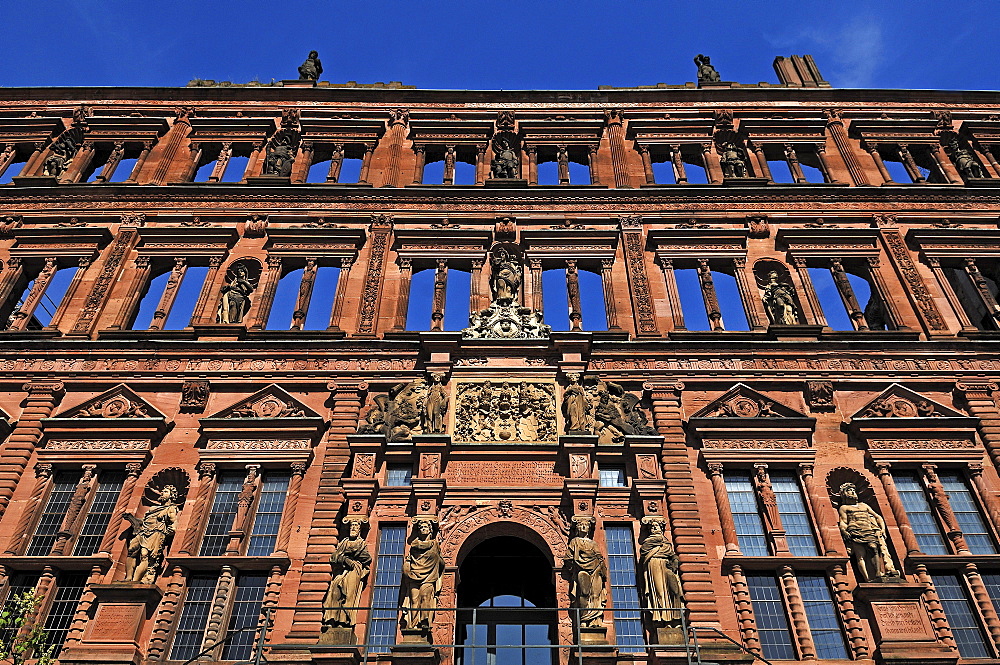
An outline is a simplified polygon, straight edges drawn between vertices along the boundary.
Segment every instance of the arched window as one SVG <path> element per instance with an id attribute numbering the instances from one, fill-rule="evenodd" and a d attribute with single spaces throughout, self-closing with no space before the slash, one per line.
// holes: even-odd
<path id="1" fill-rule="evenodd" d="M 151 274 L 155 275 L 150 281 L 136 311 L 131 327 L 135 330 L 157 329 L 168 330 L 179 330 L 190 326 L 208 271 L 207 260 L 200 257 L 189 260 L 176 259 L 172 265 L 163 259 L 155 258 Z M 175 286 L 170 283 L 172 279 L 179 282 Z M 195 265 L 188 264 L 197 261 Z"/>
<path id="2" fill-rule="evenodd" d="M 461 268 L 452 267 L 451 263 L 459 263 L 453 259 L 448 261 L 443 317 L 440 328 L 445 331 L 459 331 L 469 326 L 471 287 L 471 272 Z M 424 268 L 414 272 L 411 278 L 407 315 L 406 330 L 415 331 L 429 331 L 433 329 L 434 313 L 434 296 L 435 278 L 438 271 L 434 268 Z"/>
<path id="3" fill-rule="evenodd" d="M 287 270 L 279 280 L 271 306 L 265 330 L 287 330 L 291 329 L 314 330 L 325 330 L 329 327 L 341 268 L 330 265 L 316 264 L 310 269 L 314 271 L 312 291 L 307 303 L 303 299 L 303 278 L 306 273 L 307 266 L 297 267 L 291 259 L 285 262 Z M 305 306 L 300 312 L 300 304 Z"/>
<path id="4" fill-rule="evenodd" d="M 705 262 L 681 259 L 674 261 L 675 268 L 673 273 L 677 288 L 686 329 L 698 331 L 716 330 L 744 331 L 749 329 L 744 302 L 735 277 L 736 268 L 730 260 L 717 259 Z"/>
<path id="5" fill-rule="evenodd" d="M 20 290 L 15 285 L 16 298 L 11 298 L 3 310 L 5 328 L 14 328 L 24 330 L 39 330 L 50 325 L 67 292 L 72 281 L 80 267 L 76 265 L 68 265 L 71 260 L 67 258 L 64 265 L 59 261 L 52 265 L 33 262 L 26 267 L 25 274 L 21 279 Z M 41 294 L 33 294 L 38 279 L 48 279 Z M 42 274 L 47 270 L 52 270 L 50 277 Z M 30 278 L 26 275 L 35 275 Z"/>

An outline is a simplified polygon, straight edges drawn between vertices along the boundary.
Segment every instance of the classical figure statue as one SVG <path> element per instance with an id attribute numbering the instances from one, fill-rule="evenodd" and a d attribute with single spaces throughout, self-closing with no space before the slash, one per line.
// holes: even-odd
<path id="1" fill-rule="evenodd" d="M 859 500 L 857 489 L 855 483 L 844 483 L 840 488 L 839 527 L 860 575 L 866 581 L 879 581 L 889 578 L 898 578 L 899 574 L 894 567 L 887 543 L 885 520 L 872 508 Z"/>
<path id="2" fill-rule="evenodd" d="M 569 542 L 564 563 L 569 572 L 571 604 L 576 608 L 580 608 L 579 617 L 580 627 L 603 627 L 603 611 L 606 604 L 608 571 L 605 557 L 592 537 L 595 524 L 594 518 L 587 516 L 575 516 L 572 521 L 574 536 Z"/>
<path id="3" fill-rule="evenodd" d="M 303 64 L 299 66 L 298 71 L 300 80 L 318 80 L 323 71 L 320 59 L 318 57 L 318 51 L 312 50 Z"/>
<path id="4" fill-rule="evenodd" d="M 947 145 L 948 149 L 956 168 L 965 179 L 972 178 L 984 178 L 985 175 L 982 168 L 979 163 L 975 160 L 970 152 L 961 146 L 957 138 L 953 138 Z"/>
<path id="5" fill-rule="evenodd" d="M 584 389 L 579 382 L 579 374 L 573 373 L 568 375 L 571 384 L 564 390 L 562 409 L 565 420 L 565 428 L 567 433 L 576 432 L 589 432 L 591 428 L 588 420 L 590 409 L 590 405 Z"/>
<path id="6" fill-rule="evenodd" d="M 492 253 L 491 260 L 492 269 L 491 280 L 491 285 L 493 300 L 500 303 L 509 303 L 519 301 L 519 291 L 522 280 L 522 271 L 520 261 L 505 249 L 501 247 Z"/>
<path id="7" fill-rule="evenodd" d="M 445 565 L 436 537 L 436 525 L 433 519 L 417 518 L 414 522 L 414 535 L 402 568 L 403 603 L 404 610 L 402 620 L 405 629 L 429 631 L 434 619 L 437 595 L 441 587 L 441 578 Z"/>
<path id="8" fill-rule="evenodd" d="M 250 295 L 255 288 L 248 278 L 248 271 L 245 265 L 238 263 L 229 269 L 228 283 L 221 287 L 221 296 L 217 314 L 217 323 L 241 323 L 250 306 Z"/>
<path id="9" fill-rule="evenodd" d="M 626 420 L 626 415 L 623 409 L 622 397 L 625 392 L 620 385 L 612 383 L 606 384 L 602 383 L 598 391 L 598 400 L 594 409 L 595 429 L 602 443 L 622 442 L 624 436 L 634 434 L 635 430 Z"/>
<path id="10" fill-rule="evenodd" d="M 775 324 L 784 325 L 795 325 L 800 324 L 795 304 L 794 290 L 791 284 L 780 282 L 777 270 L 768 272 L 768 282 L 764 289 L 763 300 L 770 321 Z"/>
<path id="11" fill-rule="evenodd" d="M 62 176 L 69 166 L 78 148 L 78 140 L 77 142 L 74 130 L 69 130 L 57 139 L 52 145 L 50 149 L 50 154 L 43 163 L 43 171 L 44 175 L 57 178 Z"/>
<path id="12" fill-rule="evenodd" d="M 685 601 L 678 574 L 679 568 L 679 559 L 672 545 L 665 535 L 665 522 L 662 517 L 648 516 L 642 519 L 641 523 L 646 529 L 646 537 L 641 541 L 639 554 L 645 580 L 645 592 L 647 605 L 650 609 L 653 622 L 659 624 L 680 623 L 680 611 L 665 610 L 661 608 L 681 608 Z"/>
<path id="13" fill-rule="evenodd" d="M 291 176 L 291 171 L 295 157 L 296 132 L 288 130 L 280 130 L 267 144 L 267 155 L 265 159 L 263 170 L 264 175 L 287 177 Z"/>
<path id="14" fill-rule="evenodd" d="M 424 433 L 439 434 L 445 433 L 446 428 L 445 419 L 449 406 L 449 395 L 442 384 L 443 374 L 435 372 L 431 374 L 431 384 L 424 402 L 424 407 L 422 428 Z"/>
<path id="15" fill-rule="evenodd" d="M 729 141 L 719 145 L 720 162 L 725 178 L 744 178 L 748 176 L 745 153 L 741 147 L 733 142 Z"/>
<path id="16" fill-rule="evenodd" d="M 328 627 L 352 628 L 356 625 L 357 609 L 361 603 L 361 595 L 371 568 L 372 557 L 362 534 L 368 519 L 355 517 L 345 518 L 342 523 L 347 527 L 347 537 L 340 540 L 330 560 L 333 570 L 333 578 L 323 603 L 324 611 L 323 624 Z"/>
<path id="17" fill-rule="evenodd" d="M 492 178 L 517 178 L 519 173 L 520 159 L 518 152 L 512 144 L 511 138 L 505 135 L 501 135 L 494 139 L 492 146 L 494 155 L 491 161 Z"/>
<path id="18" fill-rule="evenodd" d="M 153 584 L 159 572 L 168 541 L 174 533 L 176 520 L 179 512 L 178 499 L 179 494 L 176 486 L 168 485 L 158 492 L 157 504 L 148 509 L 141 520 L 131 513 L 124 513 L 125 519 L 129 522 L 132 533 L 128 541 L 127 549 L 125 582 Z"/>
<path id="19" fill-rule="evenodd" d="M 697 73 L 697 78 L 699 83 L 704 82 L 718 82 L 721 80 L 719 74 L 715 68 L 710 62 L 710 57 L 699 53 L 694 59 L 694 62 L 698 68 Z"/>

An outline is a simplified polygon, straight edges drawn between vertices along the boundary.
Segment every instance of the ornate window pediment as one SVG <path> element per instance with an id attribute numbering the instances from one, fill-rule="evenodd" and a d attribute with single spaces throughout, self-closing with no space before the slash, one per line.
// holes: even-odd
<path id="1" fill-rule="evenodd" d="M 858 420 L 893 418 L 909 419 L 914 418 L 959 418 L 968 419 L 964 414 L 925 397 L 914 391 L 899 384 L 893 384 L 850 417 L 852 422 Z"/>
<path id="2" fill-rule="evenodd" d="M 724 394 L 691 416 L 691 420 L 711 418 L 764 419 L 779 419 L 790 418 L 811 419 L 805 414 L 789 407 L 741 383 L 736 385 Z"/>

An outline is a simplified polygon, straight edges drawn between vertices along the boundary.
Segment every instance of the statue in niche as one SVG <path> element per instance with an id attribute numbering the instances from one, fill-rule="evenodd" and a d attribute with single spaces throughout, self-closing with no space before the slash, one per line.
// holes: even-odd
<path id="1" fill-rule="evenodd" d="M 131 531 L 127 546 L 125 582 L 147 584 L 154 584 L 161 567 L 166 547 L 175 530 L 175 526 L 180 508 L 179 503 L 180 495 L 176 485 L 166 485 L 160 491 L 152 487 L 148 488 L 157 495 L 156 503 L 148 509 L 141 520 L 131 513 L 124 513 L 125 519 L 129 522 Z"/>
<path id="2" fill-rule="evenodd" d="M 297 131 L 286 129 L 282 129 L 276 133 L 268 143 L 266 148 L 267 154 L 264 163 L 263 174 L 268 176 L 289 177 L 293 166 L 298 139 Z"/>
<path id="3" fill-rule="evenodd" d="M 605 557 L 598 545 L 592 538 L 595 525 L 595 518 L 588 516 L 574 516 L 572 520 L 573 538 L 569 541 L 564 566 L 569 574 L 571 607 L 580 608 L 579 623 L 581 628 L 603 626 L 603 611 L 606 604 L 608 571 Z"/>
<path id="4" fill-rule="evenodd" d="M 779 273 L 775 270 L 770 270 L 767 276 L 767 281 L 762 298 L 766 311 L 771 323 L 781 325 L 796 325 L 800 323 L 797 311 L 793 285 L 779 280 Z"/>
<path id="5" fill-rule="evenodd" d="M 591 410 L 588 398 L 584 389 L 579 383 L 580 375 L 576 373 L 569 373 L 567 376 L 571 384 L 564 390 L 562 409 L 565 420 L 565 428 L 567 433 L 576 433 L 583 432 L 590 433 L 589 416 Z"/>
<path id="6" fill-rule="evenodd" d="M 470 314 L 470 326 L 462 331 L 463 339 L 547 339 L 552 329 L 544 323 L 542 313 L 520 305 L 520 289 L 522 282 L 522 264 L 515 245 L 497 243 L 490 253 L 491 270 L 490 283 L 492 299 L 488 308 Z"/>
<path id="7" fill-rule="evenodd" d="M 838 523 L 845 543 L 848 547 L 860 576 L 866 581 L 881 581 L 899 578 L 900 574 L 894 567 L 887 543 L 886 526 L 884 519 L 868 504 L 860 501 L 856 483 L 848 482 L 842 484 L 839 489 Z"/>
<path id="8" fill-rule="evenodd" d="M 736 143 L 731 141 L 726 141 L 718 146 L 721 167 L 725 178 L 743 178 L 748 177 L 748 173 L 745 150 Z"/>
<path id="9" fill-rule="evenodd" d="M 446 429 L 445 420 L 449 406 L 449 396 L 442 383 L 444 373 L 433 372 L 431 376 L 431 385 L 427 392 L 424 404 L 422 428 L 424 433 L 435 434 L 444 434 Z"/>
<path id="10" fill-rule="evenodd" d="M 318 57 L 318 52 L 314 50 L 309 52 L 308 57 L 304 63 L 298 67 L 299 80 L 318 80 L 323 71 L 320 59 Z"/>
<path id="11" fill-rule="evenodd" d="M 82 132 L 79 128 L 75 127 L 66 131 L 54 141 L 50 149 L 50 154 L 43 163 L 43 175 L 51 177 L 60 178 L 69 167 L 83 139 Z"/>
<path id="12" fill-rule="evenodd" d="M 362 517 L 347 517 L 341 522 L 347 528 L 347 537 L 340 540 L 330 560 L 333 570 L 333 578 L 324 600 L 324 614 L 323 623 L 326 628 L 353 628 L 357 622 L 357 609 L 361 603 L 361 595 L 371 568 L 372 558 L 362 533 L 369 521 Z"/>
<path id="13" fill-rule="evenodd" d="M 665 535 L 665 521 L 662 517 L 646 516 L 640 522 L 647 532 L 641 541 L 639 555 L 644 574 L 646 602 L 651 614 L 653 622 L 657 624 L 680 624 L 680 611 L 674 611 L 662 608 L 682 608 L 685 601 L 679 577 L 679 559 L 672 545 Z"/>
<path id="14" fill-rule="evenodd" d="M 227 283 L 221 287 L 221 296 L 217 314 L 217 323 L 231 324 L 242 323 L 244 318 L 250 307 L 250 295 L 255 288 L 249 277 L 249 272 L 246 265 L 242 263 L 236 263 L 227 271 Z"/>
<path id="15" fill-rule="evenodd" d="M 492 140 L 493 156 L 491 163 L 491 177 L 496 178 L 519 178 L 520 158 L 516 137 L 508 132 L 502 132 Z"/>
<path id="16" fill-rule="evenodd" d="M 970 152 L 961 146 L 960 141 L 956 138 L 952 138 L 947 144 L 947 151 L 950 155 L 957 169 L 964 179 L 974 178 L 984 178 L 985 174 L 981 166 L 974 158 Z"/>
<path id="17" fill-rule="evenodd" d="M 492 271 L 491 278 L 491 288 L 494 302 L 504 304 L 513 303 L 519 301 L 519 292 L 522 279 L 522 271 L 521 264 L 517 257 L 508 252 L 505 248 L 501 247 L 492 253 L 491 258 Z"/>
<path id="18" fill-rule="evenodd" d="M 414 631 L 429 631 L 433 623 L 437 596 L 441 587 L 441 580 L 445 565 L 436 537 L 436 521 L 431 518 L 415 518 L 414 523 L 414 533 L 402 569 L 403 609 L 402 620 L 404 629 Z"/>
<path id="19" fill-rule="evenodd" d="M 698 54 L 694 59 L 697 68 L 697 78 L 699 83 L 706 82 L 718 82 L 721 80 L 719 74 L 713 65 L 711 64 L 709 56 Z"/>

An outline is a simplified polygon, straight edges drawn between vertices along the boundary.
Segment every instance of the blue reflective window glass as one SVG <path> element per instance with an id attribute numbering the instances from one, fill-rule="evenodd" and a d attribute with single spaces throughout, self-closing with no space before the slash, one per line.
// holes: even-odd
<path id="1" fill-rule="evenodd" d="M 816 650 L 818 659 L 849 659 L 843 632 L 838 619 L 838 610 L 831 593 L 827 578 L 821 575 L 800 575 L 797 579 L 811 634 Z"/>
<path id="2" fill-rule="evenodd" d="M 238 507 L 238 497 L 242 489 L 245 474 L 237 471 L 225 471 L 219 474 L 211 510 L 209 514 L 200 550 L 200 556 L 219 556 L 225 554 L 229 541 L 229 535 Z"/>
<path id="3" fill-rule="evenodd" d="M 395 464 L 391 464 L 387 466 L 386 479 L 386 485 L 398 487 L 411 485 L 412 465 Z"/>
<path id="4" fill-rule="evenodd" d="M 996 554 L 997 550 L 992 536 L 983 518 L 975 499 L 966 482 L 960 473 L 954 471 L 940 472 L 939 477 L 948 496 L 949 502 L 963 535 L 970 550 L 973 554 Z"/>
<path id="5" fill-rule="evenodd" d="M 77 556 L 90 556 L 97 552 L 113 513 L 123 486 L 126 474 L 120 470 L 106 470 L 99 473 L 98 485 L 79 536 L 75 545 L 73 554 Z"/>
<path id="6" fill-rule="evenodd" d="M 26 552 L 27 556 L 47 556 L 53 547 L 77 485 L 81 478 L 82 473 L 78 471 L 60 471 L 56 475 L 47 501 Z"/>
<path id="7" fill-rule="evenodd" d="M 222 649 L 221 660 L 244 660 L 250 658 L 255 642 L 255 628 L 260 625 L 262 604 L 267 577 L 259 574 L 240 575 L 237 581 L 227 629 L 228 642 Z"/>
<path id="8" fill-rule="evenodd" d="M 208 619 L 216 587 L 218 576 L 195 575 L 188 580 L 183 603 L 183 607 L 174 636 L 170 656 L 170 660 L 187 660 L 195 657 L 201 650 Z"/>
<path id="9" fill-rule="evenodd" d="M 389 647 L 395 644 L 399 602 L 399 588 L 405 548 L 406 528 L 401 525 L 382 525 L 379 531 L 378 553 L 375 563 L 375 573 L 372 588 L 372 607 L 368 641 L 374 653 L 389 653 Z"/>
<path id="10" fill-rule="evenodd" d="M 247 556 L 266 556 L 274 553 L 290 480 L 290 471 L 268 471 L 264 473 L 247 551 Z"/>
<path id="11" fill-rule="evenodd" d="M 796 658 L 791 635 L 777 579 L 770 575 L 749 575 L 746 577 L 759 638 L 764 657 L 773 660 L 791 660 Z"/>
<path id="12" fill-rule="evenodd" d="M 625 468 L 623 466 L 603 465 L 599 468 L 600 478 L 600 487 L 626 487 L 627 485 Z"/>
<path id="13" fill-rule="evenodd" d="M 784 471 L 777 471 L 770 474 L 772 489 L 775 495 L 782 525 L 786 533 L 787 544 L 792 554 L 799 556 L 818 556 L 820 553 L 817 547 L 810 519 L 798 480 L 792 472 Z"/>
<path id="14" fill-rule="evenodd" d="M 57 579 L 57 588 L 44 625 L 49 644 L 57 647 L 52 655 L 57 656 L 67 636 L 75 615 L 77 607 L 87 584 L 87 573 L 76 573 L 60 572 Z"/>
<path id="15" fill-rule="evenodd" d="M 926 554 L 946 554 L 950 553 L 946 545 L 939 526 L 928 501 L 922 485 L 915 475 L 903 473 L 892 473 L 894 483 L 903 503 L 904 508 L 921 551 Z"/>
<path id="16" fill-rule="evenodd" d="M 632 528 L 627 525 L 605 525 L 605 536 L 607 545 L 609 578 L 612 598 L 616 640 L 620 651 L 630 653 L 641 652 L 645 643 L 637 588 L 636 569 Z"/>
<path id="17" fill-rule="evenodd" d="M 748 474 L 730 472 L 725 475 L 725 482 L 731 510 L 733 516 L 737 534 L 737 538 L 741 553 L 748 556 L 765 556 L 769 554 L 763 523 L 759 511 L 754 488 Z"/>
<path id="18" fill-rule="evenodd" d="M 970 602 L 964 587 L 958 575 L 932 575 L 932 581 L 940 600 L 961 656 L 965 658 L 991 658 L 982 629 L 976 617 L 976 612 Z"/>

